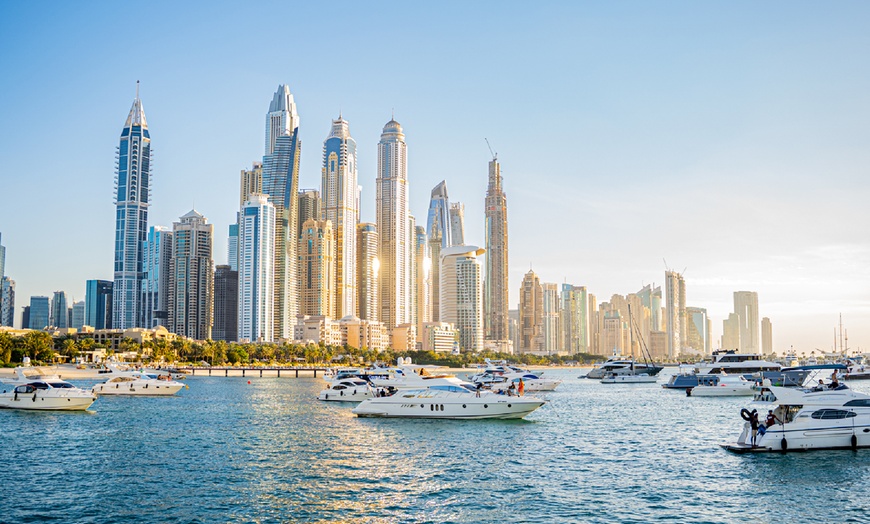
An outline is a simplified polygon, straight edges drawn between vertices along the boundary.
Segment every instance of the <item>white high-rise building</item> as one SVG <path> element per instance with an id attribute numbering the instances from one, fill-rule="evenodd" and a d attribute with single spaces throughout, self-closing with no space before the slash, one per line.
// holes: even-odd
<path id="1" fill-rule="evenodd" d="M 671 359 L 678 357 L 685 343 L 687 330 L 685 281 L 681 274 L 674 271 L 666 271 L 665 278 L 666 286 L 666 328 L 668 344 L 667 357 Z"/>
<path id="2" fill-rule="evenodd" d="M 274 284 L 274 243 L 276 210 L 265 195 L 253 194 L 241 209 L 239 224 L 239 284 L 238 337 L 239 341 L 257 342 L 271 342 L 273 334 L 274 302 L 273 288 Z"/>
<path id="3" fill-rule="evenodd" d="M 734 311 L 737 315 L 739 319 L 739 333 L 740 351 L 746 353 L 760 353 L 761 349 L 759 331 L 759 323 L 758 296 L 757 292 L 745 291 L 734 292 Z"/>
<path id="4" fill-rule="evenodd" d="M 482 263 L 476 258 L 486 251 L 475 246 L 454 246 L 442 250 L 440 264 L 440 321 L 452 324 L 460 331 L 459 340 L 460 348 L 469 351 L 479 351 L 483 349 L 483 294 Z"/>
<path id="5" fill-rule="evenodd" d="M 323 159 L 321 197 L 324 218 L 332 222 L 335 254 L 333 259 L 335 272 L 332 318 L 337 319 L 356 314 L 356 283 L 357 273 L 356 260 L 357 254 L 356 243 L 359 218 L 359 195 L 356 142 L 350 135 L 348 122 L 340 117 L 333 121 L 331 131 L 323 146 Z"/>
<path id="6" fill-rule="evenodd" d="M 451 246 L 449 219 L 449 199 L 446 185 L 446 181 L 442 181 L 432 190 L 431 195 L 427 221 L 427 233 L 429 245 L 429 254 L 431 262 L 430 285 L 430 308 L 431 320 L 437 322 L 440 317 L 440 268 L 441 250 Z"/>
<path id="7" fill-rule="evenodd" d="M 378 168 L 376 206 L 376 217 L 379 240 L 378 258 L 380 262 L 379 284 L 380 290 L 379 294 L 380 306 L 379 320 L 391 329 L 401 324 L 412 322 L 412 297 L 411 292 L 415 275 L 411 274 L 412 233 L 409 229 L 409 220 L 407 166 L 407 148 L 401 126 L 396 120 L 391 120 L 384 127 L 378 146 Z"/>

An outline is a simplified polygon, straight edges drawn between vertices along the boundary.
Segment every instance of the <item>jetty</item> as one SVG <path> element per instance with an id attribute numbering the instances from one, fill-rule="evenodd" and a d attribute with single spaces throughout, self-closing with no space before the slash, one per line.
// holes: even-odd
<path id="1" fill-rule="evenodd" d="M 194 376 L 254 377 L 291 377 L 295 378 L 318 377 L 319 372 L 321 377 L 328 371 L 328 368 L 318 367 L 271 366 L 255 367 L 221 366 L 208 367 L 202 366 L 180 366 L 174 369 L 181 372 Z"/>

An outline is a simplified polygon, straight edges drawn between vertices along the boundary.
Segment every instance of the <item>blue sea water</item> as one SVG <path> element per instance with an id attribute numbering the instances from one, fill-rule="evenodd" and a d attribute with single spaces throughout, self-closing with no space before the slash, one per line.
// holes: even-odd
<path id="1" fill-rule="evenodd" d="M 728 454 L 717 444 L 735 440 L 743 424 L 738 411 L 750 402 L 745 398 L 687 398 L 682 391 L 664 390 L 656 384 L 610 385 L 579 378 L 580 370 L 548 370 L 566 381 L 548 396 L 550 403 L 521 421 L 475 421 L 360 419 L 351 414 L 352 405 L 314 400 L 324 383 L 319 379 L 190 377 L 189 388 L 170 398 L 100 398 L 87 413 L 45 413 L 0 411 L 3 442 L 0 446 L 0 522 L 150 523 L 243 522 L 496 522 L 712 522 L 870 522 L 870 450 L 747 455 Z M 870 384 L 855 383 L 855 389 L 867 391 Z"/>

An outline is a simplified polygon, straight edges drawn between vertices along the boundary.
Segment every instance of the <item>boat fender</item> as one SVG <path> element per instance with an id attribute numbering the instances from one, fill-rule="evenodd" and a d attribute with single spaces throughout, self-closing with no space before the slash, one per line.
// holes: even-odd
<path id="1" fill-rule="evenodd" d="M 781 440 L 781 447 L 783 452 L 787 451 L 788 447 L 788 443 L 786 438 L 784 436 Z"/>
<path id="2" fill-rule="evenodd" d="M 18 392 L 17 389 L 14 393 L 14 399 L 12 400 L 17 401 L 18 401 Z"/>
<path id="3" fill-rule="evenodd" d="M 854 433 L 851 437 L 851 448 L 854 450 L 858 449 L 857 448 L 857 437 Z"/>
<path id="4" fill-rule="evenodd" d="M 357 391 L 355 388 L 353 391 L 353 396 L 355 396 L 357 392 Z"/>
<path id="5" fill-rule="evenodd" d="M 343 396 L 343 391 L 344 390 L 340 391 L 340 396 Z"/>
<path id="6" fill-rule="evenodd" d="M 740 413 L 741 417 L 746 421 L 751 421 L 752 415 L 752 414 L 748 409 L 744 408 L 742 408 Z"/>
<path id="7" fill-rule="evenodd" d="M 328 400 L 329 395 L 327 392 L 324 397 L 324 400 Z"/>
<path id="8" fill-rule="evenodd" d="M 34 403 L 37 399 L 37 392 L 36 393 L 35 391 L 32 399 Z"/>

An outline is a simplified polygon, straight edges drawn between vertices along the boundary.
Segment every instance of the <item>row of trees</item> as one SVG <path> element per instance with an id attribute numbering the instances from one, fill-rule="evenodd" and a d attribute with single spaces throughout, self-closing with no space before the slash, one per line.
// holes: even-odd
<path id="1" fill-rule="evenodd" d="M 379 362 L 394 362 L 399 357 L 410 357 L 415 363 L 461 367 L 481 362 L 485 358 L 512 360 L 528 365 L 563 364 L 569 362 L 587 363 L 602 359 L 598 356 L 583 354 L 561 357 L 557 356 L 511 355 L 489 352 L 468 352 L 457 355 L 418 351 L 404 352 L 386 351 L 319 344 L 230 343 L 210 340 L 199 342 L 180 338 L 170 342 L 163 338 L 141 343 L 128 338 L 121 341 L 118 349 L 122 352 L 135 352 L 142 362 L 159 362 L 206 363 L 210 365 L 273 364 L 284 364 L 288 363 L 318 365 L 355 364 Z M 23 336 L 13 336 L 0 331 L 0 364 L 11 365 L 21 362 L 26 355 L 36 362 L 52 362 L 58 360 L 73 360 L 84 351 L 90 351 L 101 346 L 91 338 L 76 339 L 66 336 L 54 338 L 47 332 L 31 331 Z"/>

